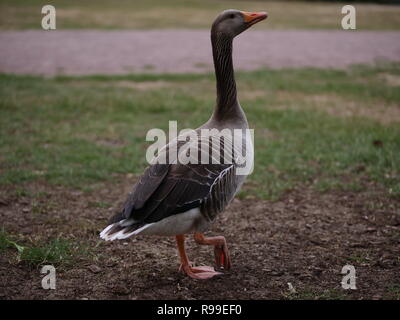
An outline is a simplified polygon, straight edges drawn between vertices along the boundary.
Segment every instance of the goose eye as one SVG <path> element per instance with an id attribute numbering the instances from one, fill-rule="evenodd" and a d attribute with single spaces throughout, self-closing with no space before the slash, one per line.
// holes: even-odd
<path id="1" fill-rule="evenodd" d="M 233 19 L 235 16 L 234 14 L 230 14 L 229 18 Z"/>

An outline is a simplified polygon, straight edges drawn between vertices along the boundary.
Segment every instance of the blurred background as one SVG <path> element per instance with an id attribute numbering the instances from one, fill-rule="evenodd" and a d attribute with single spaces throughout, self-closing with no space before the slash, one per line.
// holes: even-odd
<path id="1" fill-rule="evenodd" d="M 79 1 L 0 0 L 0 299 L 122 299 L 400 299 L 399 267 L 400 220 L 400 1 L 297 1 L 149 0 Z M 145 141 L 147 131 L 153 128 L 168 129 L 168 120 L 178 120 L 178 129 L 198 127 L 208 119 L 215 103 L 215 83 L 209 34 L 211 24 L 220 12 L 229 8 L 251 11 L 268 11 L 269 18 L 237 37 L 234 46 L 234 61 L 240 102 L 255 133 L 255 170 L 234 202 L 213 228 L 212 233 L 226 235 L 234 260 L 234 270 L 214 282 L 194 282 L 176 273 L 177 259 L 173 239 L 137 238 L 111 244 L 99 241 L 98 235 L 111 215 L 119 209 L 132 186 L 146 167 L 145 152 L 150 143 Z M 57 267 L 57 290 L 42 290 L 38 272 L 43 264 L 51 264 Z M 361 278 L 356 290 L 342 290 L 340 271 L 344 264 L 354 265 Z M 56 30 L 43 30 L 41 8 L 50 3 L 56 8 Z M 343 30 L 341 8 L 350 3 L 356 8 L 356 30 Z M 207 248 L 198 248 L 189 242 L 189 249 L 197 264 L 210 264 L 210 253 Z M 296 290 L 288 290 L 288 281 Z"/>
<path id="2" fill-rule="evenodd" d="M 398 1 L 330 1 L 304 1 L 298 0 L 284 1 L 204 0 L 150 0 L 121 0 L 113 1 L 99 0 L 95 1 L 63 0 L 59 1 L 21 0 L 13 1 L 1 0 L 1 28 L 6 30 L 15 29 L 36 29 L 40 27 L 38 20 L 38 12 L 44 4 L 53 4 L 57 10 L 57 29 L 163 29 L 167 28 L 178 29 L 188 28 L 203 29 L 208 29 L 216 16 L 219 12 L 228 8 L 247 9 L 255 11 L 268 10 L 270 14 L 268 23 L 257 27 L 264 29 L 336 29 L 341 25 L 337 15 L 345 4 L 355 4 L 357 11 L 357 28 L 363 30 L 398 30 L 400 23 Z"/>

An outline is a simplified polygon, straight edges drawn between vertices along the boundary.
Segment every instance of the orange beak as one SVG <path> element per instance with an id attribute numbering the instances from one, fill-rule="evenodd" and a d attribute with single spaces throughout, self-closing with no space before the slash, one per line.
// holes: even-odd
<path id="1" fill-rule="evenodd" d="M 263 20 L 267 18 L 267 16 L 268 16 L 266 12 L 247 12 L 241 11 L 241 12 L 243 15 L 245 22 L 249 24 L 250 25 L 252 25 Z"/>

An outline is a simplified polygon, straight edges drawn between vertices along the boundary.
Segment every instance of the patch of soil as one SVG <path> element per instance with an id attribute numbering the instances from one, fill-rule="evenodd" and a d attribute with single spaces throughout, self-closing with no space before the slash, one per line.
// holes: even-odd
<path id="1" fill-rule="evenodd" d="M 96 191 L 86 193 L 39 183 L 26 185 L 24 189 L 38 196 L 22 195 L 4 187 L 0 191 L 0 216 L 2 228 L 24 241 L 47 241 L 58 236 L 75 241 L 90 247 L 91 254 L 79 258 L 71 265 L 57 266 L 57 290 L 42 290 L 40 268 L 16 262 L 12 258 L 16 249 L 7 249 L 0 257 L 0 299 L 387 299 L 400 299 L 400 200 L 390 198 L 378 187 L 369 187 L 369 192 L 334 192 L 319 194 L 309 189 L 290 191 L 277 202 L 254 200 L 235 200 L 214 225 L 209 235 L 225 235 L 231 254 L 233 269 L 221 276 L 205 281 L 191 279 L 178 272 L 179 261 L 174 238 L 150 237 L 140 236 L 126 240 L 106 243 L 99 239 L 98 234 L 106 226 L 107 220 L 123 201 L 135 178 L 123 177 L 120 184 L 109 183 L 97 186 Z M 188 253 L 191 260 L 199 265 L 213 264 L 213 248 L 197 246 L 190 235 L 187 241 Z M 345 264 L 353 265 L 356 270 L 356 290 L 344 290 L 341 286 L 342 276 L 341 271 Z M 296 293 L 289 290 L 288 283 L 292 285 Z M 109 209 L 105 204 L 117 204 Z"/>

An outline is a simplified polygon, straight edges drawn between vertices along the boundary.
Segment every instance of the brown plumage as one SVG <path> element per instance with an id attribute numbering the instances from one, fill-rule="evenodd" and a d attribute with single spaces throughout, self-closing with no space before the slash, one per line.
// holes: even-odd
<path id="1" fill-rule="evenodd" d="M 182 262 L 182 270 L 193 278 L 208 278 L 220 274 L 209 267 L 194 268 L 188 263 L 183 244 L 184 234 L 195 233 L 195 239 L 198 243 L 214 245 L 217 265 L 230 268 L 230 261 L 224 237 L 205 238 L 202 234 L 232 200 L 246 178 L 245 174 L 237 174 L 236 169 L 241 166 L 237 160 L 243 151 L 232 148 L 232 162 L 224 162 L 222 153 L 218 163 L 200 164 L 187 163 L 158 164 L 156 160 L 147 168 L 129 195 L 121 212 L 112 217 L 109 226 L 101 232 L 101 237 L 107 240 L 121 239 L 138 234 L 177 236 L 178 246 Z M 200 133 L 202 129 L 208 129 L 227 130 L 233 134 L 235 129 L 243 130 L 248 129 L 247 119 L 238 101 L 232 59 L 232 42 L 234 37 L 245 30 L 253 24 L 266 18 L 266 13 L 251 13 L 234 10 L 226 10 L 217 17 L 211 29 L 211 37 L 217 85 L 217 99 L 214 111 L 210 119 L 203 125 L 196 129 L 198 139 L 191 144 L 197 147 L 197 151 L 201 153 L 200 146 L 207 145 L 214 148 L 210 138 L 203 138 Z M 183 152 L 184 141 L 173 140 L 158 155 L 159 159 L 164 151 L 167 156 L 169 148 L 176 148 L 179 152 Z M 218 136 L 222 147 L 234 143 L 227 138 Z M 247 165 L 252 159 L 252 144 L 250 150 L 245 150 Z M 249 137 L 241 137 L 243 146 L 248 142 Z"/>

